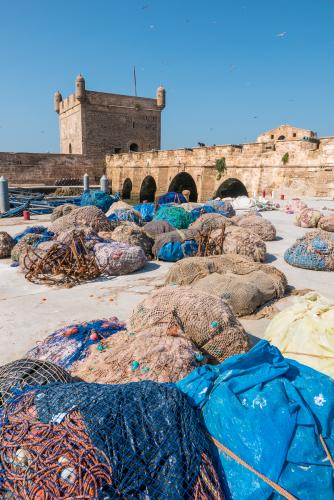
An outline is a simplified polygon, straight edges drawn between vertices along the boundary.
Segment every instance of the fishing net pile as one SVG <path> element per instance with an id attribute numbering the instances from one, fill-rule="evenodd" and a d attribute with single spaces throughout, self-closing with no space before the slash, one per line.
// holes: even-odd
<path id="1" fill-rule="evenodd" d="M 31 234 L 35 235 L 39 235 L 40 237 L 45 236 L 53 236 L 53 234 L 47 227 L 41 226 L 33 226 L 27 228 L 23 231 L 15 235 L 14 238 L 15 241 L 18 242 L 26 236 Z"/>
<path id="2" fill-rule="evenodd" d="M 248 210 L 256 207 L 256 203 L 254 199 L 247 196 L 239 196 L 232 200 L 232 205 L 235 211 L 236 210 Z"/>
<path id="3" fill-rule="evenodd" d="M 114 198 L 108 194 L 102 191 L 89 190 L 82 192 L 80 203 L 81 207 L 88 206 L 95 206 L 104 212 L 107 212 L 110 207 L 114 202 Z"/>
<path id="4" fill-rule="evenodd" d="M 168 192 L 163 195 L 161 195 L 158 199 L 158 206 L 159 206 L 172 203 L 176 204 L 180 204 L 187 203 L 188 201 L 185 196 L 181 193 L 175 192 Z"/>
<path id="5" fill-rule="evenodd" d="M 302 210 L 305 208 L 307 208 L 307 204 L 300 199 L 298 198 L 294 198 L 286 205 L 285 210 L 286 212 L 291 214 L 300 212 Z"/>
<path id="6" fill-rule="evenodd" d="M 1 231 L 0 234 L 0 258 L 7 258 L 11 256 L 11 252 L 16 243 L 15 241 L 7 232 Z"/>
<path id="7" fill-rule="evenodd" d="M 176 384 L 188 397 L 192 405 L 201 413 L 205 427 L 215 449 L 220 472 L 224 474 L 229 499 L 238 500 L 285 498 L 290 500 L 299 499 L 333 498 L 334 440 L 333 416 L 334 412 L 334 402 L 333 379 L 296 361 L 283 357 L 277 348 L 262 340 L 248 353 L 228 359 L 218 366 L 204 365 Z"/>
<path id="8" fill-rule="evenodd" d="M 239 255 L 228 254 L 219 256 L 189 258 L 178 262 L 171 267 L 165 281 L 166 284 L 191 285 L 197 289 L 216 295 L 226 301 L 236 315 L 240 316 L 253 313 L 259 307 L 271 300 L 280 298 L 284 295 L 287 285 L 287 281 L 285 275 L 275 267 L 257 263 L 245 257 Z"/>
<path id="9" fill-rule="evenodd" d="M 322 214 L 320 211 L 310 208 L 304 208 L 296 215 L 295 220 L 295 225 L 306 228 L 316 228 L 318 225 L 318 223 L 322 216 Z"/>
<path id="10" fill-rule="evenodd" d="M 182 203 L 182 208 L 187 211 L 190 212 L 195 209 L 200 208 L 204 205 L 203 204 L 198 202 L 189 202 L 185 203 Z"/>
<path id="11" fill-rule="evenodd" d="M 309 231 L 306 235 L 296 240 L 297 241 L 291 247 L 287 249 L 284 255 L 285 261 L 292 266 L 319 271 L 334 271 L 334 234 L 320 230 Z"/>
<path id="12" fill-rule="evenodd" d="M 50 225 L 49 230 L 55 233 L 60 233 L 66 230 L 84 227 L 90 228 L 93 232 L 97 233 L 100 231 L 110 231 L 111 227 L 110 223 L 103 212 L 95 206 L 87 206 L 78 208 L 70 213 L 59 218 Z"/>
<path id="13" fill-rule="evenodd" d="M 324 216 L 319 220 L 318 227 L 319 228 L 326 231 L 330 232 L 334 232 L 334 215 L 330 215 L 328 216 Z"/>
<path id="14" fill-rule="evenodd" d="M 84 361 L 77 363 L 72 371 L 72 375 L 76 376 L 85 381 L 113 384 L 151 380 L 158 382 L 176 382 L 188 375 L 192 370 L 205 363 L 207 359 L 184 334 L 181 329 L 171 325 L 164 324 L 155 326 L 136 332 L 121 332 L 102 342 L 103 350 L 99 350 L 92 346 L 88 355 Z"/>
<path id="15" fill-rule="evenodd" d="M 223 246 L 224 253 L 232 253 L 250 257 L 256 262 L 264 262 L 266 254 L 266 243 L 256 234 L 243 227 L 233 226 L 228 226 L 225 230 L 225 234 Z M 216 237 L 220 239 L 220 234 L 216 232 Z M 211 236 L 213 240 L 215 236 L 213 232 Z"/>
<path id="16" fill-rule="evenodd" d="M 146 265 L 147 258 L 142 248 L 138 246 L 131 246 L 125 243 L 115 242 L 104 242 L 102 243 L 97 243 L 94 248 L 94 254 L 98 266 L 103 273 L 110 276 L 117 276 L 131 273 L 140 269 Z"/>
<path id="17" fill-rule="evenodd" d="M 326 298 L 315 292 L 311 292 L 301 297 L 295 297 L 293 305 L 285 308 L 274 317 L 269 324 L 265 332 L 265 337 L 269 342 L 277 347 L 281 350 L 282 354 L 303 364 L 311 367 L 334 378 L 334 347 L 333 336 L 334 314 L 334 301 Z"/>
<path id="18" fill-rule="evenodd" d="M 40 235 L 36 234 L 28 234 L 21 238 L 20 241 L 12 248 L 11 255 L 11 259 L 15 262 L 19 262 L 21 254 L 23 253 L 27 253 L 29 249 L 40 241 Z"/>
<path id="19" fill-rule="evenodd" d="M 69 244 L 65 244 L 57 241 L 51 241 L 42 243 L 35 249 L 31 247 L 21 253 L 19 262 L 21 270 L 25 272 L 26 279 L 34 283 L 52 285 L 60 285 L 70 287 L 77 285 L 82 282 L 90 281 L 94 280 L 101 275 L 102 271 L 99 267 L 93 252 L 86 246 L 84 234 L 79 232 L 79 235 L 73 238 Z"/>
<path id="20" fill-rule="evenodd" d="M 201 215 L 206 214 L 211 214 L 216 212 L 215 208 L 209 205 L 201 205 L 201 206 L 193 208 L 191 211 L 192 216 L 193 220 L 194 220 L 198 219 Z M 184 208 L 183 205 L 182 208 Z"/>
<path id="21" fill-rule="evenodd" d="M 144 225 L 143 229 L 147 234 L 153 238 L 161 234 L 166 233 L 173 231 L 177 229 L 168 222 L 164 220 L 154 220 Z"/>
<path id="22" fill-rule="evenodd" d="M 217 212 L 226 217 L 231 217 L 235 215 L 235 211 L 233 207 L 232 201 L 234 200 L 230 199 L 225 199 L 223 200 L 210 200 L 206 202 L 206 205 L 209 205 L 213 207 Z"/>
<path id="23" fill-rule="evenodd" d="M 42 360 L 49 361 L 65 369 L 71 369 L 73 364 L 84 359 L 87 355 L 91 345 L 98 349 L 102 350 L 102 346 L 101 342 L 118 332 L 125 329 L 125 323 L 121 322 L 115 317 L 110 318 L 72 324 L 61 328 L 51 334 L 27 353 L 27 357 L 36 360 Z"/>
<path id="24" fill-rule="evenodd" d="M 234 223 L 232 222 L 222 215 L 217 213 L 207 213 L 199 216 L 198 219 L 193 222 L 189 227 L 189 229 L 195 229 L 199 231 L 218 229 L 224 228 Z"/>
<path id="25" fill-rule="evenodd" d="M 52 363 L 45 361 L 41 361 L 24 358 L 7 364 L 0 367 L 0 407 L 13 397 L 19 391 L 21 391 L 28 387 L 56 382 L 69 383 L 73 381 L 72 377 L 63 369 Z M 0 469 L 0 487 L 1 485 L 1 467 Z"/>
<path id="26" fill-rule="evenodd" d="M 144 222 L 149 222 L 153 220 L 154 215 L 155 211 L 155 207 L 154 203 L 144 203 L 136 205 L 133 208 L 138 212 L 139 212 Z"/>
<path id="27" fill-rule="evenodd" d="M 185 230 L 176 230 L 168 233 L 164 233 L 156 236 L 152 251 L 155 258 L 170 262 L 175 262 L 186 257 L 193 256 L 197 253 L 199 248 L 197 239 L 199 235 L 198 231 L 190 229 Z"/>
<path id="28" fill-rule="evenodd" d="M 276 238 L 276 229 L 274 225 L 267 219 L 260 216 L 254 215 L 239 217 L 233 219 L 234 223 L 240 227 L 243 227 L 256 234 L 264 241 L 274 241 Z"/>
<path id="29" fill-rule="evenodd" d="M 76 205 L 68 203 L 66 203 L 64 204 L 54 208 L 53 212 L 50 217 L 51 221 L 52 222 L 53 222 L 60 217 L 67 215 L 74 210 L 78 208 Z"/>
<path id="30" fill-rule="evenodd" d="M 220 298 L 198 290 L 194 290 L 189 287 L 171 287 L 167 286 L 155 291 L 136 306 L 130 320 L 130 331 L 139 331 L 159 325 L 165 325 L 166 330 L 175 324 L 175 332 L 179 330 L 201 350 L 220 361 L 236 354 L 247 351 L 249 347 L 248 336 L 226 302 Z"/>
<path id="31" fill-rule="evenodd" d="M 210 455 L 210 445 L 201 425 L 199 416 L 189 403 L 186 396 L 174 386 L 145 381 L 135 384 L 111 385 L 81 383 L 69 384 L 56 384 L 37 388 L 19 396 L 10 402 L 1 416 L 1 455 L 0 459 L 1 481 L 0 490 L 5 498 L 92 498 L 215 498 L 222 500 L 224 495 L 221 483 Z"/>
<path id="32" fill-rule="evenodd" d="M 193 222 L 193 218 L 191 214 L 179 206 L 161 206 L 158 210 L 154 216 L 154 220 L 164 220 L 166 221 L 177 229 L 187 229 L 189 225 Z"/>
<path id="33" fill-rule="evenodd" d="M 116 201 L 109 209 L 106 214 L 110 222 L 126 221 L 133 222 L 140 225 L 143 223 L 142 217 L 140 212 L 134 209 L 134 207 L 130 205 L 123 201 Z"/>
<path id="34" fill-rule="evenodd" d="M 155 241 L 147 234 L 137 226 L 135 227 L 128 225 L 121 225 L 114 230 L 111 234 L 112 240 L 127 244 L 131 246 L 139 246 L 144 252 L 146 256 L 152 256 L 152 247 Z"/>

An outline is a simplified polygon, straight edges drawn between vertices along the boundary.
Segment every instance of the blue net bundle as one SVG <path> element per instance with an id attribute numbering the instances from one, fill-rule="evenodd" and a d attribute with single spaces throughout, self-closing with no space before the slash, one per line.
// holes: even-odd
<path id="1" fill-rule="evenodd" d="M 85 358 L 89 351 L 91 345 L 96 344 L 97 348 L 103 350 L 103 345 L 101 341 L 122 330 L 125 330 L 125 323 L 120 322 L 117 318 L 113 317 L 109 319 L 103 319 L 68 325 L 54 332 L 27 353 L 27 357 L 31 359 L 44 360 L 52 362 L 65 369 L 71 369 L 74 363 Z"/>
<path id="2" fill-rule="evenodd" d="M 161 195 L 158 199 L 158 206 L 159 206 L 172 203 L 179 204 L 183 203 L 187 203 L 187 199 L 185 197 L 182 193 L 174 192 L 168 192 L 163 195 Z"/>
<path id="3" fill-rule="evenodd" d="M 334 235 L 328 232 L 320 230 L 312 231 L 297 240 L 284 254 L 284 258 L 287 263 L 293 266 L 311 270 L 324 271 L 334 271 Z"/>
<path id="4" fill-rule="evenodd" d="M 173 206 L 161 206 L 158 210 L 154 216 L 154 220 L 164 220 L 166 221 L 177 229 L 187 229 L 194 220 L 192 214 L 188 212 L 181 207 Z"/>
<path id="5" fill-rule="evenodd" d="M 55 384 L 36 388 L 13 399 L 0 417 L 1 441 L 0 472 L 0 493 L 26 499 L 48 498 L 125 499 L 201 499 L 214 498 L 218 500 L 225 498 L 222 485 L 210 455 L 210 446 L 201 425 L 199 416 L 189 404 L 186 397 L 175 386 L 147 381 L 120 385 L 105 385 L 82 383 L 70 384 Z"/>
<path id="6" fill-rule="evenodd" d="M 144 222 L 148 222 L 152 221 L 155 213 L 155 207 L 154 203 L 144 203 L 136 205 L 133 208 L 140 213 Z"/>
<path id="7" fill-rule="evenodd" d="M 209 205 L 202 205 L 204 206 L 193 208 L 195 209 L 191 210 L 191 213 L 193 217 L 193 221 L 194 221 L 200 217 L 202 215 L 206 213 L 215 213 L 217 212 L 215 208 Z"/>
<path id="8" fill-rule="evenodd" d="M 48 230 L 48 228 L 43 226 L 33 226 L 27 228 L 23 231 L 17 234 L 13 237 L 16 243 L 17 243 L 25 236 L 29 234 L 41 235 L 40 236 L 40 238 L 44 240 L 42 241 L 47 241 L 53 237 L 54 233 Z"/>
<path id="9" fill-rule="evenodd" d="M 171 262 L 175 262 L 187 257 L 191 257 L 196 255 L 199 247 L 198 241 L 198 231 L 189 229 L 184 231 L 179 230 L 160 234 L 156 236 L 155 242 L 152 249 L 153 254 L 156 259 Z"/>
<path id="10" fill-rule="evenodd" d="M 212 206 L 216 211 L 218 213 L 225 216 L 226 217 L 233 217 L 236 213 L 231 202 L 227 200 L 226 201 L 218 200 L 210 200 L 206 202 L 206 205 Z"/>
<path id="11" fill-rule="evenodd" d="M 80 205 L 81 207 L 86 206 L 95 206 L 100 209 L 105 213 L 116 200 L 114 197 L 102 191 L 86 190 L 88 191 L 84 191 L 81 197 Z"/>
<path id="12" fill-rule="evenodd" d="M 111 222 L 120 222 L 124 221 L 133 222 L 138 225 L 142 225 L 142 220 L 140 216 L 134 211 L 132 210 L 123 209 L 119 209 L 114 211 L 114 212 L 107 216 L 107 219 Z"/>

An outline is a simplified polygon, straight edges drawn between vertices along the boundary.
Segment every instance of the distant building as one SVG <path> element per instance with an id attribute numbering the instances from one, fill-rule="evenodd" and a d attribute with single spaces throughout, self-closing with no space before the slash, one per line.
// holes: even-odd
<path id="1" fill-rule="evenodd" d="M 75 88 L 75 93 L 63 99 L 59 91 L 55 93 L 54 100 L 55 110 L 59 115 L 60 139 L 60 151 L 64 154 L 81 154 L 91 156 L 102 156 L 108 153 L 112 154 L 160 149 L 161 145 L 161 113 L 165 106 L 166 93 L 164 87 L 159 87 L 155 98 L 148 98 L 91 91 L 85 89 L 85 80 L 82 75 L 76 77 Z"/>
<path id="2" fill-rule="evenodd" d="M 309 138 L 317 138 L 317 133 L 311 130 L 304 129 L 295 127 L 288 125 L 281 125 L 281 126 L 273 129 L 258 136 L 257 141 L 258 143 L 278 141 L 282 141 L 301 140 L 306 137 Z"/>

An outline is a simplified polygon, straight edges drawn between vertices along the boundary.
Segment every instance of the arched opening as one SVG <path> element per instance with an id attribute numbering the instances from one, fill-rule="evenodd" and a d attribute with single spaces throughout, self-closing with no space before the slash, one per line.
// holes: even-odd
<path id="1" fill-rule="evenodd" d="M 142 201 L 146 200 L 149 202 L 154 202 L 155 198 L 155 194 L 157 189 L 156 183 L 153 177 L 149 175 L 144 178 L 144 179 L 141 186 L 140 193 L 140 202 L 144 202 Z"/>
<path id="2" fill-rule="evenodd" d="M 185 190 L 189 190 L 190 194 L 189 201 L 192 202 L 196 202 L 198 197 L 197 189 L 196 184 L 192 176 L 186 172 L 182 172 L 177 174 L 171 182 L 168 191 L 171 192 L 177 192 L 181 193 Z"/>
<path id="3" fill-rule="evenodd" d="M 282 141 L 286 139 L 287 138 L 283 135 L 281 135 L 278 137 L 278 141 Z"/>
<path id="4" fill-rule="evenodd" d="M 131 144 L 130 145 L 129 150 L 132 152 L 137 152 L 139 151 L 139 147 L 138 144 L 134 143 L 133 143 Z"/>
<path id="5" fill-rule="evenodd" d="M 130 199 L 131 197 L 132 185 L 132 181 L 128 178 L 127 177 L 124 181 L 122 191 L 122 199 Z"/>
<path id="6" fill-rule="evenodd" d="M 70 142 L 69 145 L 69 154 L 72 154 L 72 146 Z"/>
<path id="7" fill-rule="evenodd" d="M 246 188 L 242 182 L 237 179 L 232 178 L 225 180 L 219 187 L 215 195 L 216 197 L 225 198 L 230 197 L 235 198 L 239 196 L 248 196 L 248 194 Z"/>

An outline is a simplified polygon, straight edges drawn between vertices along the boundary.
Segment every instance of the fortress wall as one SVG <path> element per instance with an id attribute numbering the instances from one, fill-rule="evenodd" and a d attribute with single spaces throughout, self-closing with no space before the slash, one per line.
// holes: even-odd
<path id="1" fill-rule="evenodd" d="M 105 169 L 105 163 L 103 159 L 98 159 L 90 158 L 80 155 L 51 154 L 35 153 L 10 153 L 2 152 L 0 155 L 0 176 L 5 176 L 11 185 L 54 185 L 55 180 L 63 178 L 81 178 L 86 172 L 90 175 L 91 182 L 95 182 L 99 180 Z"/>

